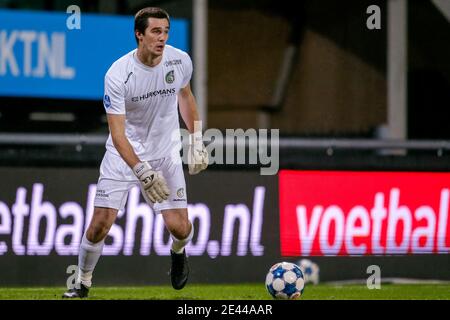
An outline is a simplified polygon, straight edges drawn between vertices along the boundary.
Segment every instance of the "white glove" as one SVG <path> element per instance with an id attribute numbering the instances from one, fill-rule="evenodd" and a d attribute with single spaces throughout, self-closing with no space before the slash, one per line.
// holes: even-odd
<path id="1" fill-rule="evenodd" d="M 144 161 L 145 162 L 140 162 L 133 167 L 133 171 L 137 178 L 139 179 L 143 189 L 148 197 L 152 203 L 158 202 L 162 202 L 168 199 L 170 192 L 165 179 L 159 172 L 153 170 L 148 162 Z"/>
<path id="2" fill-rule="evenodd" d="M 194 175 L 207 168 L 209 161 L 209 156 L 202 139 L 202 135 L 201 131 L 199 131 L 189 135 L 188 163 L 189 174 Z"/>

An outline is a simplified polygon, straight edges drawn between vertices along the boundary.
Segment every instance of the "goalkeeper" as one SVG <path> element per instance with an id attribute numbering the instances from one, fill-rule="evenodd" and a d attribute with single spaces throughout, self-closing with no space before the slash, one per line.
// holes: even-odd
<path id="1" fill-rule="evenodd" d="M 208 166 L 208 155 L 202 141 L 201 128 L 194 130 L 194 123 L 200 121 L 195 99 L 190 88 L 190 81 L 193 69 L 191 60 L 187 53 L 166 44 L 170 27 L 170 17 L 163 9 L 151 7 L 140 10 L 135 16 L 134 28 L 137 48 L 115 61 L 105 75 L 105 93 L 103 101 L 106 112 L 110 132 L 106 145 L 106 151 L 100 167 L 100 173 L 94 205 L 94 212 L 88 228 L 82 238 L 78 260 L 78 278 L 75 287 L 62 295 L 67 298 L 83 298 L 88 296 L 88 291 L 92 284 L 92 275 L 103 249 L 104 240 L 116 218 L 119 210 L 123 210 L 130 188 L 135 185 L 140 185 L 143 196 L 156 213 L 161 213 L 165 224 L 172 237 L 170 278 L 173 288 L 182 289 L 187 282 L 189 270 L 185 247 L 193 237 L 194 229 L 188 218 L 185 180 L 179 152 L 172 152 L 180 146 L 178 107 L 183 120 L 190 133 L 188 157 L 189 174 L 196 174 Z M 174 133 L 178 133 L 177 139 L 173 139 Z"/>

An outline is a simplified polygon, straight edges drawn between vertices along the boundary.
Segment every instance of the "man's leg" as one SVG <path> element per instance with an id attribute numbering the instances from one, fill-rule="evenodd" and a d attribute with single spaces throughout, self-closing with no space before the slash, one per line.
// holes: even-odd
<path id="1" fill-rule="evenodd" d="M 172 264 L 170 273 L 171 277 L 172 286 L 178 290 L 183 288 L 188 280 L 189 270 L 185 247 L 192 239 L 194 231 L 193 226 L 188 219 L 188 214 L 187 209 L 173 209 L 161 210 L 166 227 L 170 233 L 173 241 L 171 251 Z"/>
<path id="2" fill-rule="evenodd" d="M 118 210 L 110 208 L 95 207 L 92 219 L 88 228 L 83 236 L 80 246 L 78 261 L 78 272 L 77 287 L 66 292 L 62 297 L 69 298 L 80 298 L 87 297 L 88 291 L 92 283 L 92 274 L 102 252 L 104 244 L 104 240 L 116 218 Z"/>

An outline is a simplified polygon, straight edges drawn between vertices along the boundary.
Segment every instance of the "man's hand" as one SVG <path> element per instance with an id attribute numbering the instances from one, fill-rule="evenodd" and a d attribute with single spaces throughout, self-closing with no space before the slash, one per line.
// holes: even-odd
<path id="1" fill-rule="evenodd" d="M 189 174 L 194 175 L 207 168 L 209 162 L 209 158 L 208 153 L 203 143 L 202 136 L 202 132 L 196 132 L 189 135 L 188 163 Z"/>
<path id="2" fill-rule="evenodd" d="M 145 161 L 137 163 L 133 168 L 133 172 L 140 181 L 141 184 L 148 197 L 152 203 L 158 202 L 160 203 L 168 199 L 170 192 L 165 179 L 159 172 L 153 170 L 149 163 Z"/>

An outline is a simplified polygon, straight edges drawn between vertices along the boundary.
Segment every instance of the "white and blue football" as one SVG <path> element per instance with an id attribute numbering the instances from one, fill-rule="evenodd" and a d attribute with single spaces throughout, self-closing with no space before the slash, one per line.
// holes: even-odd
<path id="1" fill-rule="evenodd" d="M 303 294 L 305 282 L 303 273 L 301 269 L 296 264 L 288 262 L 279 262 L 271 267 L 269 271 L 266 276 L 265 284 L 268 291 L 271 296 L 276 299 L 282 299 L 286 300 L 297 299 Z"/>
<path id="2" fill-rule="evenodd" d="M 320 269 L 317 263 L 315 263 L 312 261 L 308 259 L 301 259 L 298 263 L 298 264 L 302 271 L 304 276 L 305 283 L 311 283 L 315 285 L 319 284 L 320 274 Z"/>

